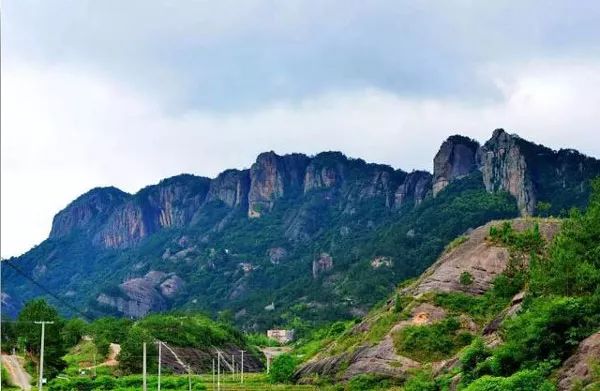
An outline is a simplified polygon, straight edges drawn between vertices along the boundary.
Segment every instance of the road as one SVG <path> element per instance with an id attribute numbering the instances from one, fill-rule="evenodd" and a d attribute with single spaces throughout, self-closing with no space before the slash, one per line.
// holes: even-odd
<path id="1" fill-rule="evenodd" d="M 12 383 L 17 386 L 24 390 L 28 391 L 32 389 L 31 384 L 32 377 L 25 371 L 22 365 L 21 360 L 18 356 L 12 355 L 6 355 L 2 354 L 2 362 L 8 373 L 10 377 Z"/>

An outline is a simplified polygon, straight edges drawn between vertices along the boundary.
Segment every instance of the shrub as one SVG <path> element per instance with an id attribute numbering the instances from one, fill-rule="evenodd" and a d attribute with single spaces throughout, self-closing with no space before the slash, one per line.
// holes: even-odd
<path id="1" fill-rule="evenodd" d="M 472 284 L 474 280 L 472 274 L 466 271 L 465 271 L 463 272 L 462 272 L 459 278 L 460 285 L 467 286 Z"/>
<path id="2" fill-rule="evenodd" d="M 404 391 L 437 391 L 448 390 L 450 385 L 451 379 L 446 376 L 442 376 L 435 378 L 429 371 L 421 370 L 415 372 L 408 378 L 404 384 Z"/>
<path id="3" fill-rule="evenodd" d="M 462 383 L 467 384 L 484 374 L 487 374 L 485 360 L 491 356 L 491 352 L 485 345 L 481 338 L 476 338 L 463 352 L 460 358 L 461 369 L 463 376 Z"/>
<path id="4" fill-rule="evenodd" d="M 401 330 L 395 334 L 394 339 L 395 345 L 399 352 L 409 357 L 421 362 L 431 362 L 446 358 L 450 356 L 460 348 L 470 343 L 472 337 L 469 333 L 460 331 L 460 323 L 456 317 L 451 317 L 431 325 L 413 326 L 409 326 Z"/>
<path id="5" fill-rule="evenodd" d="M 470 236 L 465 235 L 461 235 L 452 240 L 445 248 L 444 252 L 449 252 L 460 245 L 468 241 L 469 237 Z"/>
<path id="6" fill-rule="evenodd" d="M 509 375 L 520 369 L 529 367 L 543 361 L 549 361 L 559 363 L 569 355 L 580 341 L 595 331 L 600 324 L 600 298 L 574 298 L 554 297 L 552 298 L 539 298 L 530 303 L 518 317 L 507 321 L 504 327 L 503 336 L 506 342 L 495 351 L 493 357 L 493 365 L 497 375 Z"/>
<path id="7" fill-rule="evenodd" d="M 543 374 L 538 371 L 532 370 L 523 370 L 509 377 L 500 377 L 484 376 L 470 384 L 464 391 L 503 391 L 508 390 L 531 391 L 554 391 L 555 389 L 554 385 L 549 381 L 544 378 Z"/>
<path id="8" fill-rule="evenodd" d="M 292 382 L 295 369 L 297 364 L 297 360 L 292 356 L 288 354 L 281 354 L 273 359 L 272 363 L 270 368 L 269 379 L 272 383 L 288 383 Z"/>
<path id="9" fill-rule="evenodd" d="M 375 375 L 371 374 L 362 374 L 352 378 L 348 383 L 346 389 L 348 391 L 361 391 L 365 390 L 388 389 L 391 385 L 391 381 L 380 376 Z"/>

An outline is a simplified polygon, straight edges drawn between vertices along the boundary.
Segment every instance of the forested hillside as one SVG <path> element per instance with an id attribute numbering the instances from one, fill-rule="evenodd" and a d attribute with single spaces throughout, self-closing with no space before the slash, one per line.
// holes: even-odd
<path id="1" fill-rule="evenodd" d="M 466 390 L 470 391 L 509 390 L 598 390 L 600 385 L 600 180 L 594 181 L 594 191 L 586 212 L 575 210 L 564 220 L 529 218 L 490 223 L 452 242 L 438 261 L 418 279 L 399 288 L 387 302 L 373 310 L 358 324 L 339 324 L 336 330 L 314 333 L 313 338 L 298 347 L 297 354 L 304 361 L 297 369 L 294 380 L 326 385 L 342 379 L 369 389 L 385 389 L 394 385 L 405 390 Z"/>
<path id="2" fill-rule="evenodd" d="M 97 188 L 81 196 L 56 215 L 49 238 L 25 254 L 4 262 L 2 303 L 5 313 L 14 316 L 27 299 L 43 296 L 65 314 L 84 313 L 93 318 L 107 314 L 136 318 L 166 310 L 223 312 L 245 330 L 262 330 L 274 326 L 294 328 L 300 332 L 313 325 L 362 316 L 378 301 L 387 297 L 399 282 L 417 275 L 430 266 L 451 239 L 493 219 L 511 218 L 519 215 L 564 216 L 571 206 L 585 207 L 592 178 L 600 173 L 600 162 L 571 150 L 555 151 L 532 143 L 498 129 L 484 146 L 463 136 L 448 137 L 435 157 L 433 174 L 422 171 L 411 172 L 349 158 L 338 152 L 325 152 L 312 157 L 299 154 L 280 156 L 272 152 L 261 154 L 249 170 L 227 170 L 214 179 L 186 175 L 174 176 L 131 195 L 114 188 Z"/>

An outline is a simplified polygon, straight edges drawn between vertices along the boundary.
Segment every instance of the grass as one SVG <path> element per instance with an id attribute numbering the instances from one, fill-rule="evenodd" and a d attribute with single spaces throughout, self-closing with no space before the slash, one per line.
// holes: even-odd
<path id="1" fill-rule="evenodd" d="M 94 355 L 96 355 L 96 365 L 103 363 L 103 357 L 99 354 L 96 346 L 92 340 L 83 340 L 71 349 L 63 358 L 67 364 L 67 366 L 64 371 L 64 374 L 70 377 L 76 377 L 80 376 L 80 372 L 84 368 L 90 367 L 94 365 Z M 86 370 L 86 375 L 90 376 L 95 373 L 97 376 L 106 375 L 112 375 L 114 368 L 106 366 L 96 366 L 95 371 L 91 370 Z"/>
<path id="2" fill-rule="evenodd" d="M 457 318 L 451 317 L 430 325 L 422 325 L 408 326 L 393 334 L 394 345 L 400 354 L 420 362 L 432 362 L 441 360 L 450 357 L 463 347 L 471 343 L 472 335 L 460 329 L 460 322 Z"/>
<path id="3" fill-rule="evenodd" d="M 74 387 L 81 390 L 85 389 L 127 391 L 138 391 L 142 385 L 142 375 L 131 375 L 122 377 L 99 377 L 96 382 L 92 383 L 90 379 L 55 379 L 47 389 L 45 386 L 44 390 L 55 391 L 71 390 Z M 249 373 L 244 375 L 244 382 L 242 385 L 238 374 L 234 378 L 231 374 L 221 376 L 220 388 L 222 391 L 235 390 L 250 390 L 301 391 L 310 391 L 317 390 L 316 386 L 306 385 L 282 384 L 270 384 L 265 373 Z M 185 375 L 165 375 L 161 377 L 161 390 L 188 390 L 188 377 Z M 213 386 L 213 379 L 211 374 L 191 375 L 192 390 L 217 390 L 216 379 Z M 157 375 L 150 375 L 147 379 L 148 389 L 157 389 Z"/>
<path id="4" fill-rule="evenodd" d="M 444 249 L 444 253 L 447 253 L 451 251 L 467 241 L 468 241 L 469 237 L 470 236 L 465 235 L 461 235 L 452 240 Z"/>

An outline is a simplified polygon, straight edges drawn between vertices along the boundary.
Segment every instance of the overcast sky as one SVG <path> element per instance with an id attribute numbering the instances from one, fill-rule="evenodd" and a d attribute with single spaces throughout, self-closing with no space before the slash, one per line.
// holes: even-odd
<path id="1" fill-rule="evenodd" d="M 113 185 L 130 192 L 181 172 L 212 176 L 225 169 L 249 167 L 261 151 L 316 153 L 325 150 L 341 150 L 348 155 L 405 169 L 432 169 L 432 158 L 444 138 L 457 132 L 484 142 L 497 126 L 553 148 L 572 147 L 592 156 L 600 157 L 600 2 L 595 0 L 535 1 L 427 1 L 277 0 L 116 1 L 2 0 L 1 137 L 1 256 L 19 255 L 47 237 L 53 215 L 91 187 Z"/>

